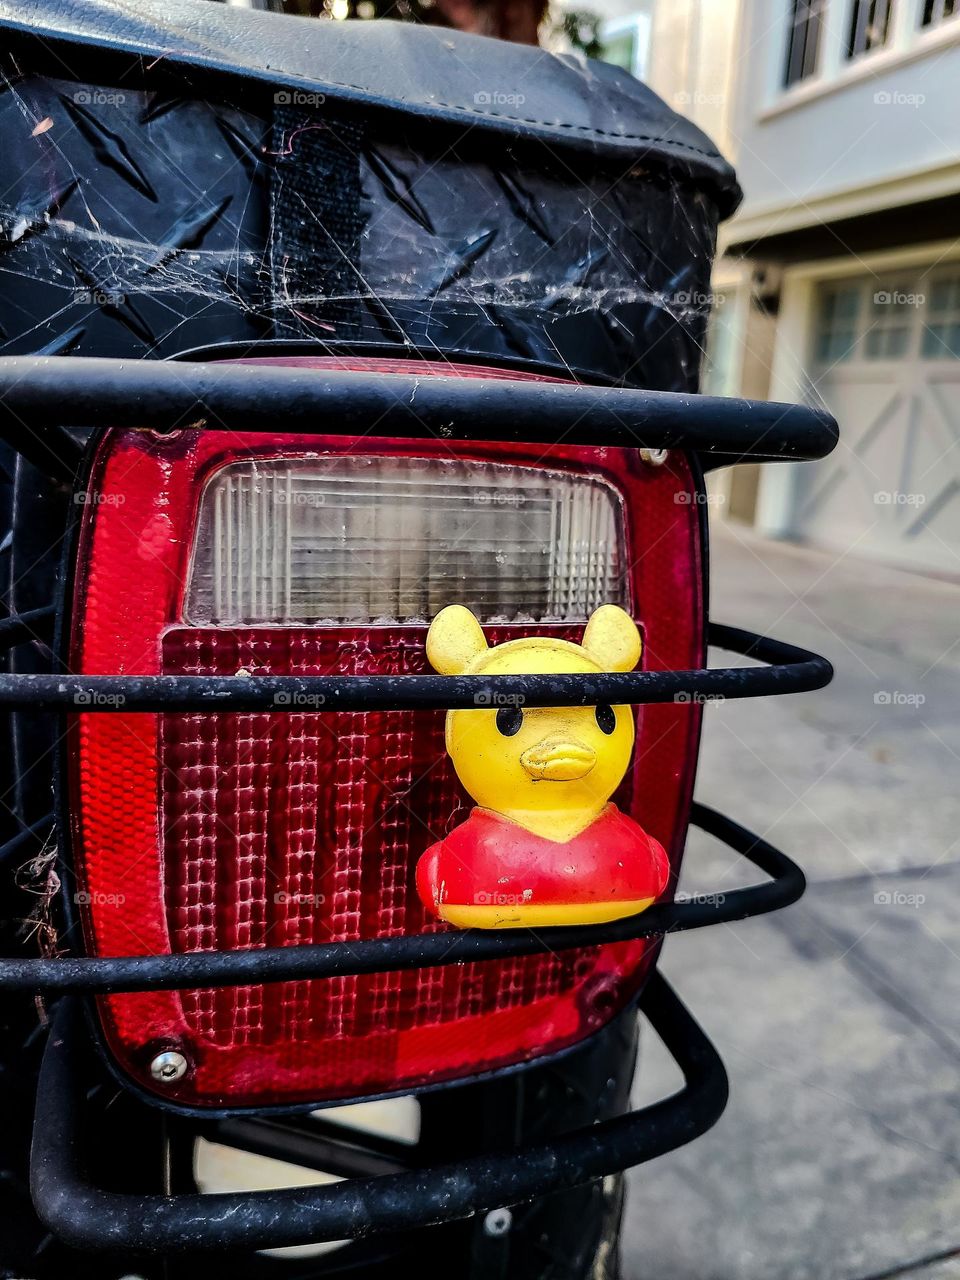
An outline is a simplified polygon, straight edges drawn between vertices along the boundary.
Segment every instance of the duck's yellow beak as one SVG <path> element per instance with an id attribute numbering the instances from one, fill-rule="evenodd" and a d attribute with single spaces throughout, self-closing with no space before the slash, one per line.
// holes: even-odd
<path id="1" fill-rule="evenodd" d="M 548 737 L 522 753 L 520 763 L 533 780 L 570 781 L 582 778 L 593 769 L 597 758 L 594 750 L 575 741 L 556 737 Z"/>

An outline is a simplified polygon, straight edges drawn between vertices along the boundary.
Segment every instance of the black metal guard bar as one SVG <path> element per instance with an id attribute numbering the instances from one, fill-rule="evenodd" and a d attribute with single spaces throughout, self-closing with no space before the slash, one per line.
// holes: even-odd
<path id="1" fill-rule="evenodd" d="M 397 435 L 409 438 L 473 439 L 682 449 L 767 460 L 823 458 L 838 440 L 837 423 L 827 412 L 799 405 L 577 384 L 252 365 L 228 362 L 131 361 L 105 358 L 16 356 L 0 358 L 0 437 L 19 449 L 32 440 L 56 451 L 47 434 L 66 422 L 75 427 L 125 426 L 168 430 L 194 425 L 272 432 L 278 429 L 311 433 Z M 76 468 L 78 452 L 66 464 Z"/>
<path id="2" fill-rule="evenodd" d="M 180 1251 L 265 1248 L 358 1237 L 439 1224 L 566 1189 L 651 1160 L 700 1136 L 721 1116 L 728 1094 L 726 1073 L 715 1049 L 664 979 L 655 972 L 646 987 L 639 1006 L 683 1072 L 684 1087 L 673 1096 L 642 1109 L 541 1143 L 472 1157 L 449 1164 L 342 1182 L 334 1186 L 293 1188 L 254 1193 L 190 1194 L 172 1197 L 110 1192 L 86 1183 L 82 1174 L 82 1016 L 73 999 L 64 1001 L 56 1010 L 38 1082 L 30 1186 L 38 1215 L 57 1236 L 76 1248 L 152 1254 Z"/>
<path id="3" fill-rule="evenodd" d="M 786 855 L 725 816 L 694 803 L 690 822 L 722 841 L 772 878 L 763 884 L 672 903 L 656 904 L 640 914 L 601 925 L 445 933 L 237 951 L 113 957 L 12 958 L 0 960 L 0 990 L 18 989 L 110 993 L 163 989 L 192 989 L 389 972 L 529 955 L 655 936 L 744 919 L 785 907 L 798 899 L 806 888 L 803 873 Z"/>
<path id="4" fill-rule="evenodd" d="M 253 1154 L 284 1161 L 343 1177 L 353 1177 L 398 1172 L 415 1166 L 417 1149 L 413 1144 L 405 1153 L 400 1143 L 395 1144 L 396 1154 L 384 1154 L 331 1140 L 313 1124 L 311 1118 L 296 1115 L 281 1117 L 255 1116 L 221 1119 L 198 1128 L 198 1133 L 211 1141 Z"/>
<path id="5" fill-rule="evenodd" d="M 0 619 L 0 652 L 29 641 L 38 640 L 48 643 L 52 642 L 57 609 L 51 605 L 31 610 L 18 614 L 12 614 Z"/>
<path id="6" fill-rule="evenodd" d="M 72 485 L 83 460 L 84 446 L 59 424 L 65 415 L 61 412 L 56 422 L 52 421 L 42 424 L 33 421 L 28 408 L 24 418 L 15 410 L 4 407 L 0 412 L 0 438 L 43 474 L 61 483 Z"/>
<path id="7" fill-rule="evenodd" d="M 102 675 L 0 674 L 0 709 L 66 710 L 91 712 L 344 711 L 411 710 L 495 707 L 507 702 L 530 706 L 703 702 L 809 691 L 826 686 L 833 676 L 830 662 L 801 648 L 741 629 L 710 624 L 708 643 L 767 664 L 763 666 L 676 671 L 562 675 L 472 676 L 421 675 L 393 676 L 114 676 Z"/>

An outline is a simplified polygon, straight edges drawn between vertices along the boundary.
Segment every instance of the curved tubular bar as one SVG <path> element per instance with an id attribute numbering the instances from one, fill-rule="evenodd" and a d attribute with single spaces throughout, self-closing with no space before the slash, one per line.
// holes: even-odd
<path id="1" fill-rule="evenodd" d="M 768 664 L 763 667 L 741 667 L 678 671 L 562 675 L 470 676 L 425 675 L 387 676 L 145 676 L 0 674 L 0 709 L 67 710 L 88 712 L 257 711 L 357 711 L 453 709 L 498 706 L 502 698 L 528 706 L 564 706 L 707 701 L 803 692 L 823 687 L 832 680 L 833 670 L 828 660 L 797 647 L 740 629 L 710 624 L 708 643 Z"/>
<path id="2" fill-rule="evenodd" d="M 361 432 L 416 438 L 474 439 L 684 449 L 769 460 L 822 458 L 833 449 L 839 436 L 836 422 L 827 412 L 799 405 L 577 384 L 253 365 L 229 362 L 181 362 L 73 357 L 16 356 L 0 358 L 0 436 L 19 449 L 27 422 L 35 434 L 57 430 L 66 420 L 72 427 L 143 427 L 170 430 L 196 424 L 233 430 L 276 431 L 278 420 L 290 432 L 348 435 Z"/>
<path id="3" fill-rule="evenodd" d="M 38 640 L 46 644 L 52 643 L 57 610 L 56 606 L 48 605 L 18 614 L 12 614 L 0 619 L 0 651 L 4 651 L 26 642 Z"/>
<path id="4" fill-rule="evenodd" d="M 73 485 L 84 458 L 84 445 L 59 424 L 65 415 L 63 411 L 53 420 L 43 424 L 31 421 L 28 409 L 28 418 L 18 417 L 16 411 L 0 412 L 0 440 L 11 447 L 42 474 L 63 485 Z"/>
<path id="5" fill-rule="evenodd" d="M 655 904 L 642 913 L 600 925 L 456 932 L 246 950 L 115 957 L 89 956 L 0 960 L 0 990 L 19 989 L 112 993 L 162 989 L 194 989 L 255 984 L 292 979 L 323 978 L 397 971 L 535 954 L 655 936 L 748 918 L 787 906 L 797 900 L 806 888 L 803 873 L 786 855 L 726 817 L 697 803 L 691 809 L 691 822 L 716 837 L 772 878 L 768 883 L 687 900 Z"/>
<path id="6" fill-rule="evenodd" d="M 671 1097 L 634 1112 L 537 1144 L 469 1157 L 456 1163 L 342 1182 L 334 1186 L 293 1188 L 255 1193 L 189 1194 L 171 1197 L 110 1192 L 87 1184 L 81 1173 L 81 1014 L 74 999 L 63 1001 L 56 1011 L 39 1077 L 31 1165 L 31 1189 L 36 1210 L 49 1229 L 73 1247 L 136 1253 L 275 1247 L 357 1237 L 448 1222 L 575 1186 L 653 1159 L 698 1137 L 720 1117 L 728 1097 L 727 1076 L 715 1049 L 662 976 L 652 974 L 639 1005 L 683 1072 L 685 1086 Z"/>

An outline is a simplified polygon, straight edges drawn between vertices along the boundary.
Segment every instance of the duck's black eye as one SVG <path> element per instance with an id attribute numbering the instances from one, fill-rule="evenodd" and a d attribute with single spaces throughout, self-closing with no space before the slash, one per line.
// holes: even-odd
<path id="1" fill-rule="evenodd" d="M 521 729 L 523 717 L 521 710 L 516 707 L 503 707 L 497 713 L 496 722 L 497 728 L 501 735 L 508 737 L 513 736 Z"/>
<path id="2" fill-rule="evenodd" d="M 616 727 L 616 716 L 614 710 L 608 705 L 598 705 L 595 709 L 595 715 L 598 726 L 604 734 L 609 735 L 613 733 Z"/>

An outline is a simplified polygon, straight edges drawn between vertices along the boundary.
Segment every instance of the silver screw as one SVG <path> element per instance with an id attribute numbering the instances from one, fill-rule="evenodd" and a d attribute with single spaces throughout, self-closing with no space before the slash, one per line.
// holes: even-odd
<path id="1" fill-rule="evenodd" d="M 504 1235 L 511 1230 L 512 1222 L 512 1212 L 506 1208 L 491 1210 L 485 1217 L 483 1225 L 484 1232 L 489 1236 L 498 1237 Z"/>
<path id="2" fill-rule="evenodd" d="M 182 1078 L 188 1069 L 188 1063 L 186 1057 L 179 1052 L 170 1050 L 159 1053 L 150 1063 L 150 1072 L 153 1079 L 162 1084 L 170 1084 Z"/>
<path id="3" fill-rule="evenodd" d="M 661 466 L 666 462 L 669 455 L 669 451 L 665 449 L 657 449 L 641 448 L 638 450 L 640 458 L 643 462 L 650 466 L 655 467 Z"/>

